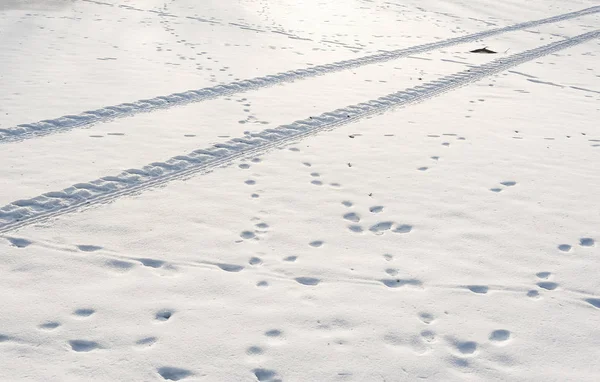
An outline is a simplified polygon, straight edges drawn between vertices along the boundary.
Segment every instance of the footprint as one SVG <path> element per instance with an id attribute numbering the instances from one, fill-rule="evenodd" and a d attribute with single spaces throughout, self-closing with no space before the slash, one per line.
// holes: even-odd
<path id="1" fill-rule="evenodd" d="M 439 161 L 438 160 L 441 158 L 439 156 L 433 156 L 429 157 L 433 160 Z"/>
<path id="2" fill-rule="evenodd" d="M 386 273 L 391 276 L 395 276 L 399 273 L 397 269 L 389 268 L 385 270 Z"/>
<path id="3" fill-rule="evenodd" d="M 248 185 L 255 185 L 256 183 L 256 181 L 254 180 L 246 180 L 244 183 Z"/>
<path id="4" fill-rule="evenodd" d="M 282 331 L 276 329 L 272 329 L 264 333 L 266 337 L 278 337 L 282 335 Z"/>
<path id="5" fill-rule="evenodd" d="M 589 247 L 594 246 L 595 242 L 592 238 L 581 238 L 580 241 L 580 246 L 582 246 Z"/>
<path id="6" fill-rule="evenodd" d="M 323 182 L 318 180 L 314 180 L 310 182 L 312 183 L 311 184 L 320 186 L 324 183 Z"/>
<path id="7" fill-rule="evenodd" d="M 383 256 L 386 261 L 390 261 L 393 260 L 393 256 L 389 254 L 384 254 Z"/>
<path id="8" fill-rule="evenodd" d="M 251 162 L 256 163 L 258 163 L 262 161 L 261 159 L 257 157 L 258 158 L 253 158 L 251 161 Z"/>
<path id="9" fill-rule="evenodd" d="M 539 298 L 540 296 L 538 291 L 536 290 L 529 290 L 527 293 L 527 297 L 529 297 L 535 299 Z"/>
<path id="10" fill-rule="evenodd" d="M 107 133 L 107 135 L 114 136 L 123 136 L 126 134 L 122 133 Z"/>
<path id="11" fill-rule="evenodd" d="M 425 312 L 421 312 L 420 314 L 419 312 L 419 318 L 423 323 L 427 324 L 431 324 L 435 319 L 433 315 L 429 313 Z"/>
<path id="12" fill-rule="evenodd" d="M 536 284 L 541 288 L 548 290 L 555 290 L 558 286 L 558 284 L 553 282 L 540 282 Z"/>
<path id="13" fill-rule="evenodd" d="M 312 177 L 320 177 L 320 174 L 315 172 L 314 172 L 310 174 Z"/>
<path id="14" fill-rule="evenodd" d="M 510 338 L 511 334 L 511 332 L 507 330 L 501 329 L 497 330 L 494 330 L 489 336 L 490 341 L 497 342 L 502 342 L 506 341 Z"/>
<path id="15" fill-rule="evenodd" d="M 73 351 L 78 352 L 89 352 L 100 348 L 100 346 L 97 342 L 93 341 L 83 340 L 70 340 L 69 343 Z"/>
<path id="16" fill-rule="evenodd" d="M 164 261 L 160 260 L 151 259 L 147 258 L 137 258 L 139 259 L 135 259 L 140 262 L 145 266 L 153 268 L 158 268 L 162 267 L 165 263 Z"/>
<path id="17" fill-rule="evenodd" d="M 382 206 L 373 206 L 369 208 L 369 211 L 372 213 L 379 213 L 383 211 L 384 207 Z"/>
<path id="18" fill-rule="evenodd" d="M 364 231 L 362 227 L 359 225 L 352 225 L 348 226 L 349 230 L 355 233 L 360 233 Z"/>
<path id="19" fill-rule="evenodd" d="M 102 249 L 104 248 L 100 246 L 90 245 L 78 245 L 77 248 L 82 251 L 87 252 L 92 252 L 97 251 Z"/>
<path id="20" fill-rule="evenodd" d="M 563 252 L 569 252 L 571 250 L 572 246 L 567 244 L 562 244 L 558 246 L 558 249 Z"/>
<path id="21" fill-rule="evenodd" d="M 596 308 L 600 309 L 600 299 L 596 298 L 588 298 L 590 299 L 585 299 L 586 302 L 590 304 Z"/>
<path id="22" fill-rule="evenodd" d="M 420 167 L 416 169 L 420 171 L 424 171 L 428 170 L 428 167 Z"/>
<path id="23" fill-rule="evenodd" d="M 271 370 L 259 368 L 260 369 L 255 369 L 253 370 L 254 374 L 259 382 L 273 382 L 276 380 L 274 379 L 277 375 L 278 374 L 276 372 Z"/>
<path id="24" fill-rule="evenodd" d="M 172 367 L 161 367 L 157 369 L 158 374 L 165 380 L 178 381 L 193 375 L 191 371 L 184 369 Z"/>
<path id="25" fill-rule="evenodd" d="M 289 256 L 287 257 L 286 257 L 282 260 L 289 262 L 295 262 L 297 260 L 298 256 Z"/>
<path id="26" fill-rule="evenodd" d="M 244 268 L 244 266 L 231 264 L 216 264 L 219 268 L 227 272 L 234 272 L 234 273 L 242 271 Z"/>
<path id="27" fill-rule="evenodd" d="M 238 167 L 242 169 L 249 169 L 250 167 L 250 165 L 246 163 L 243 163 L 238 166 Z"/>
<path id="28" fill-rule="evenodd" d="M 352 207 L 353 205 L 353 203 L 349 201 L 342 201 L 342 205 L 343 205 L 347 207 Z"/>
<path id="29" fill-rule="evenodd" d="M 247 262 L 251 265 L 258 265 L 262 264 L 262 260 L 260 258 L 256 257 L 251 257 L 249 261 Z"/>
<path id="30" fill-rule="evenodd" d="M 468 341 L 464 342 L 457 342 L 455 345 L 458 351 L 463 354 L 467 355 L 471 355 L 475 353 L 477 350 L 478 345 L 476 342 L 472 341 Z"/>
<path id="31" fill-rule="evenodd" d="M 155 316 L 156 320 L 161 321 L 168 321 L 171 317 L 175 313 L 169 310 L 162 310 L 158 312 L 157 312 Z"/>
<path id="32" fill-rule="evenodd" d="M 316 240 L 318 241 L 313 241 L 309 243 L 309 245 L 316 248 L 320 247 L 325 243 L 322 241 Z"/>
<path id="33" fill-rule="evenodd" d="M 397 225 L 396 228 L 391 232 L 398 233 L 407 233 L 411 232 L 413 227 L 410 225 Z"/>
<path id="34" fill-rule="evenodd" d="M 268 224 L 263 222 L 264 223 L 259 223 L 255 225 L 257 228 L 261 229 L 265 229 L 269 228 L 269 225 Z"/>
<path id="35" fill-rule="evenodd" d="M 158 339 L 156 338 L 158 337 L 147 337 L 136 341 L 136 345 L 149 347 L 156 343 Z"/>
<path id="36" fill-rule="evenodd" d="M 303 162 L 303 165 L 307 167 L 311 167 L 312 166 L 311 163 L 307 162 Z"/>
<path id="37" fill-rule="evenodd" d="M 251 231 L 243 231 L 240 235 L 241 238 L 247 240 L 252 239 L 256 237 L 255 233 Z"/>
<path id="38" fill-rule="evenodd" d="M 487 294 L 489 290 L 490 289 L 486 286 L 480 285 L 470 285 L 466 287 L 472 292 L 478 294 Z"/>
<path id="39" fill-rule="evenodd" d="M 352 212 L 344 215 L 343 216 L 344 219 L 350 221 L 357 223 L 360 222 L 360 217 L 356 213 Z"/>
<path id="40" fill-rule="evenodd" d="M 500 184 L 501 184 L 508 187 L 513 186 L 517 184 L 515 181 L 503 181 L 505 182 L 500 182 Z"/>
<path id="41" fill-rule="evenodd" d="M 500 188 L 491 188 L 490 191 L 497 193 L 501 192 L 503 190 Z"/>
<path id="42" fill-rule="evenodd" d="M 321 280 L 317 278 L 307 277 L 299 277 L 294 280 L 303 285 L 311 286 L 315 286 L 319 284 Z"/>
<path id="43" fill-rule="evenodd" d="M 250 346 L 246 351 L 247 354 L 250 355 L 259 355 L 264 353 L 264 351 L 261 347 L 257 346 Z"/>
<path id="44" fill-rule="evenodd" d="M 260 195 L 255 193 L 254 193 L 250 195 L 252 196 L 250 197 L 255 198 L 259 198 Z"/>
<path id="45" fill-rule="evenodd" d="M 52 321 L 48 321 L 50 322 L 46 322 L 40 325 L 39 326 L 40 329 L 49 330 L 53 330 L 61 326 L 62 325 L 58 322 Z"/>
<path id="46" fill-rule="evenodd" d="M 388 230 L 392 227 L 393 223 L 394 222 L 380 222 L 376 224 L 369 228 L 370 231 L 377 234 L 382 233 L 387 230 Z"/>
<path id="47" fill-rule="evenodd" d="M 134 267 L 134 264 L 129 262 L 118 260 L 109 260 L 104 263 L 109 267 L 112 268 L 117 271 L 125 271 L 129 270 Z"/>
<path id="48" fill-rule="evenodd" d="M 536 272 L 536 276 L 541 279 L 547 279 L 551 276 L 551 272 L 538 272 L 537 274 Z"/>
<path id="49" fill-rule="evenodd" d="M 84 317 L 88 317 L 95 313 L 95 310 L 93 309 L 86 308 L 82 309 L 78 309 L 73 312 L 73 315 L 84 318 Z"/>
<path id="50" fill-rule="evenodd" d="M 435 341 L 435 332 L 429 330 L 425 330 L 420 333 L 420 334 L 423 339 L 424 340 L 429 343 L 431 343 Z"/>
<path id="51" fill-rule="evenodd" d="M 32 241 L 26 240 L 28 239 L 18 238 L 9 237 L 5 238 L 10 242 L 11 245 L 20 248 L 24 248 L 32 244 Z"/>
<path id="52" fill-rule="evenodd" d="M 397 288 L 402 287 L 407 285 L 414 286 L 421 286 L 422 284 L 423 283 L 419 280 L 415 279 L 385 279 L 380 281 L 386 286 L 390 288 Z"/>

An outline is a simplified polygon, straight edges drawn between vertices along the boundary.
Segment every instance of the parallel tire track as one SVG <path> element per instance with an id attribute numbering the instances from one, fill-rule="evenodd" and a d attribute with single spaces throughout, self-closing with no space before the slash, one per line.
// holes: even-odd
<path id="1" fill-rule="evenodd" d="M 80 127 L 87 127 L 93 124 L 143 113 L 207 100 L 271 86 L 277 84 L 291 82 L 298 80 L 382 62 L 473 41 L 491 36 L 557 22 L 600 12 L 600 5 L 577 11 L 563 14 L 543 19 L 525 22 L 509 26 L 445 40 L 343 61 L 269 75 L 196 90 L 191 90 L 184 92 L 126 103 L 83 112 L 77 115 L 69 115 L 16 126 L 0 130 L 0 143 L 19 141 L 27 139 Z"/>
<path id="2" fill-rule="evenodd" d="M 228 164 L 240 158 L 254 156 L 271 149 L 350 122 L 397 107 L 414 104 L 453 90 L 523 63 L 596 38 L 600 38 L 600 29 L 571 38 L 517 54 L 495 60 L 489 63 L 450 75 L 428 83 L 384 96 L 377 99 L 322 114 L 317 117 L 311 117 L 288 124 L 254 133 L 203 149 L 196 150 L 186 155 L 176 156 L 164 162 L 155 162 L 141 168 L 127 170 L 116 176 L 108 176 L 85 183 L 76 184 L 61 191 L 47 193 L 31 199 L 16 201 L 0 208 L 0 234 L 12 230 L 32 224 L 76 210 L 82 207 L 106 203 L 126 195 L 136 194 L 152 187 L 162 185 L 173 180 L 185 178 L 197 173 L 204 173 Z"/>

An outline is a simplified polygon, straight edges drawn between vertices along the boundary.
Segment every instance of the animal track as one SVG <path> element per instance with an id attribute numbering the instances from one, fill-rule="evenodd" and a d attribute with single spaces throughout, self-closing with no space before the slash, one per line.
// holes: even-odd
<path id="1" fill-rule="evenodd" d="M 580 246 L 589 247 L 594 246 L 595 242 L 592 238 L 581 238 L 580 241 Z"/>
<path id="2" fill-rule="evenodd" d="M 490 341 L 495 342 L 503 342 L 509 340 L 511 333 L 510 331 L 502 329 L 500 329 L 492 332 L 489 336 Z"/>
<path id="3" fill-rule="evenodd" d="M 307 277 L 299 277 L 294 280 L 303 285 L 311 286 L 315 286 L 319 284 L 321 280 L 317 278 Z"/>
<path id="4" fill-rule="evenodd" d="M 7 237 L 6 239 L 9 241 L 12 246 L 20 248 L 24 248 L 32 244 L 33 242 L 29 240 L 21 238 Z"/>
<path id="5" fill-rule="evenodd" d="M 109 260 L 105 262 L 106 266 L 118 271 L 126 271 L 134 267 L 134 264 L 133 264 L 129 262 L 118 260 Z"/>
<path id="6" fill-rule="evenodd" d="M 241 238 L 247 240 L 252 239 L 256 237 L 255 233 L 251 231 L 243 231 L 240 235 Z"/>
<path id="7" fill-rule="evenodd" d="M 480 285 L 470 285 L 466 287 L 472 292 L 478 294 L 487 294 L 489 290 L 490 289 L 486 286 Z"/>
<path id="8" fill-rule="evenodd" d="M 558 246 L 558 249 L 563 252 L 569 252 L 571 249 L 572 248 L 571 245 L 566 244 L 562 244 Z"/>
<path id="9" fill-rule="evenodd" d="M 478 345 L 476 342 L 472 341 L 468 341 L 464 342 L 456 342 L 455 345 L 456 349 L 462 354 L 467 355 L 471 355 L 475 353 L 477 351 Z"/>
<path id="10" fill-rule="evenodd" d="M 260 369 L 255 369 L 253 370 L 254 374 L 258 380 L 260 382 L 276 382 L 275 378 L 277 377 L 277 373 L 274 371 L 266 369 L 258 368 Z"/>
<path id="11" fill-rule="evenodd" d="M 343 216 L 344 219 L 350 221 L 357 223 L 360 222 L 360 217 L 356 213 L 352 212 L 344 215 Z"/>
<path id="12" fill-rule="evenodd" d="M 258 265 L 262 264 L 262 260 L 260 258 L 256 257 L 251 257 L 249 261 L 247 262 L 251 265 Z"/>
<path id="13" fill-rule="evenodd" d="M 254 180 L 249 179 L 251 180 L 246 180 L 244 183 L 248 185 L 255 185 L 256 183 L 256 181 Z"/>
<path id="14" fill-rule="evenodd" d="M 219 268 L 227 272 L 232 272 L 234 273 L 242 271 L 244 268 L 244 266 L 232 264 L 216 264 Z"/>
<path id="15" fill-rule="evenodd" d="M 268 337 L 278 337 L 282 335 L 282 331 L 281 331 L 277 329 L 271 329 L 273 330 L 269 330 L 263 334 Z"/>
<path id="16" fill-rule="evenodd" d="M 589 298 L 584 300 L 596 308 L 600 309 L 600 299 L 598 298 Z"/>
<path id="17" fill-rule="evenodd" d="M 89 352 L 100 348 L 100 346 L 97 342 L 93 341 L 83 340 L 70 340 L 69 343 L 73 351 L 78 352 Z"/>
<path id="18" fill-rule="evenodd" d="M 175 313 L 169 310 L 162 310 L 158 312 L 157 312 L 155 316 L 156 320 L 161 321 L 168 321 L 171 317 Z"/>
<path id="19" fill-rule="evenodd" d="M 527 292 L 527 296 L 531 298 L 536 299 L 540 297 L 539 294 L 540 293 L 536 290 L 530 290 Z"/>
<path id="20" fill-rule="evenodd" d="M 390 288 L 397 288 L 402 287 L 407 285 L 412 286 L 422 286 L 422 282 L 420 280 L 414 279 L 384 279 L 380 281 L 386 286 Z"/>
<path id="21" fill-rule="evenodd" d="M 550 273 L 552 272 L 540 272 L 536 273 L 536 276 L 541 279 L 549 279 L 552 274 Z"/>
<path id="22" fill-rule="evenodd" d="M 386 222 L 381 222 L 377 223 L 369 228 L 369 232 L 370 231 L 377 234 L 383 233 L 385 231 L 390 229 L 394 223 L 393 222 L 385 221 Z"/>
<path id="23" fill-rule="evenodd" d="M 373 206 L 369 208 L 369 211 L 372 213 L 381 213 L 383 211 L 384 207 L 382 206 Z"/>
<path id="24" fill-rule="evenodd" d="M 505 186 L 509 187 L 513 186 L 517 184 L 515 181 L 505 181 L 500 183 L 501 184 Z"/>
<path id="25" fill-rule="evenodd" d="M 283 259 L 283 260 L 289 262 L 295 262 L 297 260 L 298 256 L 288 256 Z"/>
<path id="26" fill-rule="evenodd" d="M 161 367 L 157 369 L 158 374 L 165 380 L 178 381 L 193 375 L 191 371 L 184 369 L 172 367 Z"/>
<path id="27" fill-rule="evenodd" d="M 410 225 L 402 224 L 404 225 L 397 225 L 395 229 L 392 230 L 392 232 L 397 233 L 407 233 L 411 232 L 413 227 Z"/>
<path id="28" fill-rule="evenodd" d="M 553 282 L 538 282 L 537 285 L 541 288 L 548 290 L 555 290 L 558 286 L 558 284 Z"/>
<path id="29" fill-rule="evenodd" d="M 252 346 L 248 348 L 246 352 L 249 355 L 259 355 L 264 353 L 264 350 L 260 347 L 256 346 Z"/>
<path id="30" fill-rule="evenodd" d="M 85 309 L 78 309 L 73 312 L 73 315 L 84 318 L 84 317 L 88 317 L 95 313 L 95 310 L 93 309 L 83 308 Z"/>
<path id="31" fill-rule="evenodd" d="M 155 337 L 148 337 L 135 341 L 136 345 L 149 347 L 156 343 L 158 339 Z"/>
<path id="32" fill-rule="evenodd" d="M 419 312 L 419 318 L 423 323 L 427 324 L 431 324 L 435 319 L 433 315 L 429 313 L 425 312 L 421 312 L 420 314 Z"/>
<path id="33" fill-rule="evenodd" d="M 48 322 L 46 322 L 40 325 L 39 326 L 40 329 L 49 330 L 53 330 L 61 326 L 62 325 L 58 322 L 52 321 Z"/>
<path id="34" fill-rule="evenodd" d="M 353 203 L 349 201 L 342 201 L 342 204 L 347 207 L 352 207 L 353 205 Z"/>
<path id="35" fill-rule="evenodd" d="M 309 245 L 316 248 L 320 247 L 325 243 L 322 241 L 316 240 L 318 241 L 313 241 L 309 243 Z"/>
<path id="36" fill-rule="evenodd" d="M 349 230 L 355 233 L 360 233 L 364 231 L 362 227 L 359 225 L 352 225 L 348 226 Z"/>
<path id="37" fill-rule="evenodd" d="M 268 282 L 263 280 L 264 281 L 260 281 L 255 285 L 258 287 L 264 288 L 269 286 L 269 283 Z"/>
<path id="38" fill-rule="evenodd" d="M 87 252 L 92 252 L 97 251 L 102 249 L 104 248 L 100 246 L 90 245 L 78 245 L 77 248 L 82 251 Z"/>
<path id="39" fill-rule="evenodd" d="M 137 261 L 141 262 L 144 266 L 154 268 L 158 268 L 162 267 L 165 263 L 164 261 L 160 260 L 151 259 L 147 258 L 138 258 Z"/>

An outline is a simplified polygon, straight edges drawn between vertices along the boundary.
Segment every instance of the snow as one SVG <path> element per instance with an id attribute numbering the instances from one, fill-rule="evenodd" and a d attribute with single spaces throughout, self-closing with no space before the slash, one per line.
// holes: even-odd
<path id="1" fill-rule="evenodd" d="M 227 0 L 216 2 L 136 0 L 126 1 L 11 0 L 0 3 L 0 289 L 0 376 L 7 381 L 125 380 L 130 381 L 384 381 L 436 380 L 595 381 L 600 370 L 600 282 L 598 278 L 600 210 L 598 163 L 600 152 L 600 7 L 589 1 L 404 1 Z M 498 54 L 468 53 L 485 45 Z"/>

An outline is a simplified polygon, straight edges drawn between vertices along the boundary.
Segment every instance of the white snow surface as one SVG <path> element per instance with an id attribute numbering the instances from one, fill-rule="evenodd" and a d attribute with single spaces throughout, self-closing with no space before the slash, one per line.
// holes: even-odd
<path id="1" fill-rule="evenodd" d="M 598 381 L 600 367 L 600 3 L 586 0 L 471 0 L 218 0 L 5 0 L 0 3 L 0 381 L 8 381 L 492 381 Z M 469 53 L 485 46 L 497 54 Z"/>

